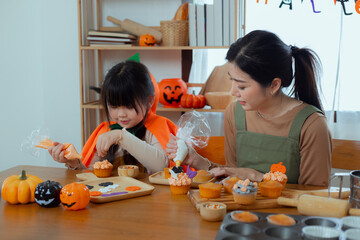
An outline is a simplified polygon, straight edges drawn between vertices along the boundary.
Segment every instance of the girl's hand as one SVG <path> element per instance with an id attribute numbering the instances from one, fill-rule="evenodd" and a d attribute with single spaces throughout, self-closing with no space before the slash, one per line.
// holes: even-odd
<path id="1" fill-rule="evenodd" d="M 70 160 L 68 160 L 64 157 L 65 151 L 66 150 L 63 150 L 64 145 L 58 142 L 54 142 L 54 146 L 49 147 L 48 150 L 48 151 L 52 157 L 56 162 L 62 163 L 66 163 Z"/>
<path id="2" fill-rule="evenodd" d="M 171 160 L 175 158 L 178 147 L 177 146 L 177 141 L 178 137 L 177 139 L 173 134 L 170 134 L 170 138 L 168 143 L 167 146 L 166 152 L 168 155 L 169 160 Z"/>
<path id="3" fill-rule="evenodd" d="M 112 145 L 116 144 L 120 145 L 120 141 L 122 137 L 122 131 L 124 130 L 113 130 L 102 134 L 98 137 L 96 145 L 97 153 L 100 157 L 105 157 L 109 149 Z"/>

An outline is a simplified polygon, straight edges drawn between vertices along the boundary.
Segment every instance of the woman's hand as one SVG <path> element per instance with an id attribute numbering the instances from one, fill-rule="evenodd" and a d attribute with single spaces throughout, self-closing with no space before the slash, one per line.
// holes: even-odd
<path id="1" fill-rule="evenodd" d="M 100 157 L 105 157 L 109 149 L 112 145 L 116 144 L 120 145 L 120 141 L 122 137 L 123 130 L 113 130 L 102 134 L 98 137 L 96 145 L 97 153 Z"/>
<path id="2" fill-rule="evenodd" d="M 214 175 L 215 177 L 226 176 L 224 177 L 231 176 L 235 176 L 243 180 L 247 179 L 247 178 L 252 181 L 256 181 L 259 182 L 262 180 L 263 174 L 264 173 L 262 173 L 250 168 L 239 168 L 221 167 L 217 167 L 210 170 Z"/>
<path id="3" fill-rule="evenodd" d="M 54 142 L 54 146 L 52 146 L 48 148 L 48 151 L 52 157 L 56 162 L 63 163 L 67 163 L 69 160 L 64 157 L 65 151 L 66 150 L 63 150 L 64 145 L 58 142 Z"/>

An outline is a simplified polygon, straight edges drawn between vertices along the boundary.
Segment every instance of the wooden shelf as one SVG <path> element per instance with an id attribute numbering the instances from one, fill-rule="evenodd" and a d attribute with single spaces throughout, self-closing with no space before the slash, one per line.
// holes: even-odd
<path id="1" fill-rule="evenodd" d="M 191 46 L 163 46 L 145 47 L 137 46 L 125 47 L 121 45 L 116 46 L 112 45 L 101 45 L 99 46 L 82 46 L 81 45 L 80 50 L 151 50 L 179 50 L 184 50 L 203 49 L 227 49 L 230 47 L 228 46 L 211 46 L 201 47 L 195 46 L 197 47 Z"/>
<path id="2" fill-rule="evenodd" d="M 157 107 L 157 112 L 186 112 L 196 110 L 194 111 L 203 112 L 225 112 L 225 109 L 213 109 L 209 107 L 211 106 L 206 105 L 205 107 L 200 109 L 198 108 L 169 108 L 163 107 L 161 106 Z M 99 101 L 94 101 L 86 103 L 85 103 L 81 105 L 81 108 L 86 109 L 101 109 L 103 108 Z"/>

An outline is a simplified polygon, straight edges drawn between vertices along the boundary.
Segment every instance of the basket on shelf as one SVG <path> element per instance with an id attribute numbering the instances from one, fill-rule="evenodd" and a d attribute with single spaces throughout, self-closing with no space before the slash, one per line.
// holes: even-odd
<path id="1" fill-rule="evenodd" d="M 165 46 L 187 46 L 189 42 L 189 28 L 188 21 L 180 20 L 173 20 L 171 21 L 160 21 L 160 25 L 162 34 L 162 45 Z"/>

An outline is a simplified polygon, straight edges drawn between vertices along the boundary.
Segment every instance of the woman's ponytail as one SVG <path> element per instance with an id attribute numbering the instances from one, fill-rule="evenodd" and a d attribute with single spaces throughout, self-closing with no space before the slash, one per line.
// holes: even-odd
<path id="1" fill-rule="evenodd" d="M 290 46 L 292 54 L 295 60 L 295 75 L 294 73 L 295 80 L 293 89 L 293 93 L 296 98 L 314 106 L 324 112 L 322 106 L 320 99 L 317 83 L 321 72 L 321 64 L 319 58 L 315 52 L 310 49 L 306 48 L 299 48 L 294 46 Z"/>

